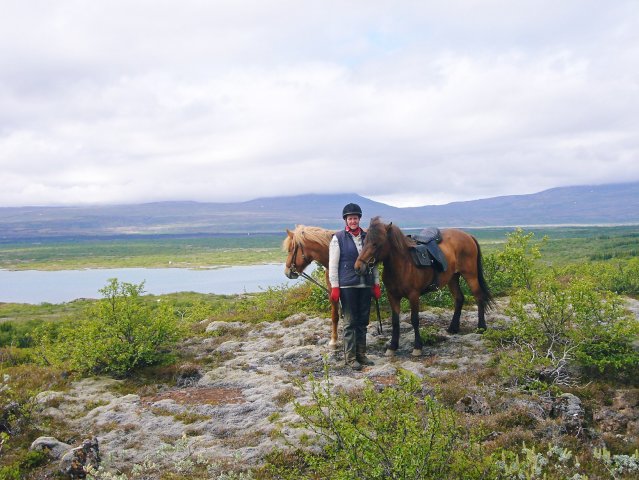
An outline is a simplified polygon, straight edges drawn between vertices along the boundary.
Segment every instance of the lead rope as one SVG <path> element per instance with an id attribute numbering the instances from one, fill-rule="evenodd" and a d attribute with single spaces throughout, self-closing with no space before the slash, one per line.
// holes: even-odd
<path id="1" fill-rule="evenodd" d="M 327 287 L 326 287 L 318 282 L 313 278 L 304 272 L 299 273 L 299 275 L 308 281 L 309 281 L 317 286 L 326 292 L 330 299 L 330 292 Z M 344 319 L 344 316 L 342 307 L 341 300 L 338 300 L 339 317 Z"/>
<path id="2" fill-rule="evenodd" d="M 383 331 L 379 303 L 378 299 L 374 298 L 376 306 L 376 311 L 378 322 L 377 329 L 378 335 L 382 335 Z M 375 257 L 372 257 L 367 264 L 367 274 L 372 275 L 375 262 Z"/>
<path id="3" fill-rule="evenodd" d="M 382 335 L 383 332 L 380 311 L 379 302 L 377 298 L 375 298 L 376 310 L 377 315 L 378 323 L 377 329 L 378 335 Z"/>

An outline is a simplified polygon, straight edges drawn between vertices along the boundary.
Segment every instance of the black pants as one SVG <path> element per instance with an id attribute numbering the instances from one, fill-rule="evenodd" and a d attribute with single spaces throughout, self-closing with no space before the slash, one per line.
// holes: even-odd
<path id="1" fill-rule="evenodd" d="M 364 287 L 362 288 L 340 288 L 340 296 L 344 317 L 344 346 L 346 357 L 350 354 L 355 355 L 358 346 L 365 349 L 366 343 L 366 334 L 369 321 L 372 292 L 370 287 Z"/>

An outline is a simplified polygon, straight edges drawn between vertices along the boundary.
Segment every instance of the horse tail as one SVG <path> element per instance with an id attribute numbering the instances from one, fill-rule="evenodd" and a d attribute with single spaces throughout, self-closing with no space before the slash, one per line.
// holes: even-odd
<path id="1" fill-rule="evenodd" d="M 480 246 L 477 240 L 474 236 L 471 236 L 476 245 L 477 249 L 477 274 L 478 282 L 484 296 L 484 303 L 487 309 L 494 305 L 494 299 L 486 281 L 484 274 L 482 255 Z"/>

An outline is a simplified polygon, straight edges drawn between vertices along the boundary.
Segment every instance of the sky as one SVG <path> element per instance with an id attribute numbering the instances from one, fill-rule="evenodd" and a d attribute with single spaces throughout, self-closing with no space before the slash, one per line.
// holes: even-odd
<path id="1" fill-rule="evenodd" d="M 395 206 L 422 206 L 506 195 L 534 193 L 553 187 L 639 181 L 639 1 L 591 0 L 446 1 L 305 0 L 0 0 L 0 206 L 119 204 L 175 200 L 228 202 L 311 193 L 354 193 Z"/>

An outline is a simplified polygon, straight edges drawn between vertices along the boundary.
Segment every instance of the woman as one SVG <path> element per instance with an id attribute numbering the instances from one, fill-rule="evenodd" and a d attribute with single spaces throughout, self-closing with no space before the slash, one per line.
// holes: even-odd
<path id="1" fill-rule="evenodd" d="M 331 284 L 331 300 L 335 302 L 341 300 L 344 322 L 343 332 L 344 342 L 345 364 L 356 370 L 361 370 L 364 365 L 371 365 L 375 364 L 366 355 L 366 335 L 369 322 L 371 295 L 378 299 L 381 295 L 378 269 L 374 267 L 371 274 L 361 276 L 354 271 L 354 264 L 361 250 L 366 234 L 359 225 L 363 210 L 356 204 L 350 203 L 343 208 L 342 216 L 345 221 L 345 228 L 335 233 L 331 241 L 329 251 L 329 280 Z"/>

